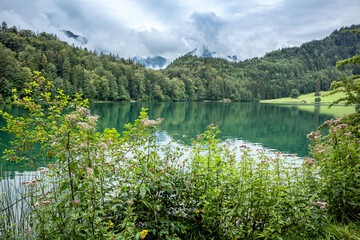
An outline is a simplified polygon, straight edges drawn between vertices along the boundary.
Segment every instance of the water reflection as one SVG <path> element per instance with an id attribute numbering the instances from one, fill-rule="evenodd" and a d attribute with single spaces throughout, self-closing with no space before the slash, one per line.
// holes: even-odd
<path id="1" fill-rule="evenodd" d="M 295 153 L 301 156 L 306 156 L 308 142 L 306 138 L 306 134 L 314 130 L 323 122 L 331 118 L 331 115 L 324 115 L 320 114 L 318 109 L 313 112 L 299 110 L 298 106 L 286 107 L 279 105 L 244 103 L 217 103 L 212 102 L 208 103 L 123 103 L 91 104 L 91 111 L 101 116 L 100 128 L 111 127 L 122 130 L 125 123 L 132 122 L 137 118 L 142 107 L 149 109 L 149 116 L 153 119 L 160 117 L 166 119 L 161 125 L 160 130 L 168 133 L 176 140 L 183 140 L 187 143 L 198 134 L 202 133 L 206 130 L 206 126 L 213 123 L 219 127 L 221 131 L 220 138 L 224 139 L 239 139 L 254 143 L 258 143 L 267 148 L 276 149 L 283 152 L 290 153 Z M 183 135 L 189 136 L 187 139 L 183 139 Z"/>
<path id="2" fill-rule="evenodd" d="M 189 144 L 191 138 L 195 138 L 197 134 L 203 133 L 206 129 L 206 126 L 212 123 L 219 126 L 221 132 L 218 137 L 224 140 L 231 140 L 234 144 L 243 141 L 247 144 L 253 143 L 253 146 L 259 146 L 291 154 L 298 154 L 298 156 L 306 156 L 308 151 L 308 141 L 306 138 L 306 134 L 314 130 L 323 122 L 333 117 L 327 114 L 321 114 L 320 109 L 325 106 L 314 108 L 313 111 L 303 110 L 298 106 L 287 106 L 266 104 L 244 103 L 225 103 L 206 102 L 202 103 L 92 103 L 90 106 L 92 114 L 98 114 L 100 117 L 98 127 L 102 130 L 107 127 L 110 128 L 115 128 L 122 133 L 124 124 L 128 123 L 132 123 L 137 119 L 142 108 L 148 108 L 149 118 L 154 119 L 160 117 L 165 119 L 160 127 L 159 138 L 161 145 L 173 139 L 180 143 Z M 31 170 L 31 167 L 20 164 L 16 164 L 5 162 L 0 159 L 0 170 L 14 173 L 18 171 L 22 172 Z M 26 113 L 23 109 L 16 106 L 8 105 L 1 105 L 0 109 L 11 113 L 16 116 L 24 116 Z M 4 132 L 0 132 L 1 143 L 7 144 L 13 138 Z M 0 118 L 0 127 L 5 126 L 5 121 Z M 0 152 L 4 150 L 4 146 L 0 146 Z"/>

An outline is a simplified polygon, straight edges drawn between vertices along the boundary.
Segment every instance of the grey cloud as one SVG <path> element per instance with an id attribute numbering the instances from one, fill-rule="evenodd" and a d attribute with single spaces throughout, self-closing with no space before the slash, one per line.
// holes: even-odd
<path id="1" fill-rule="evenodd" d="M 174 49 L 179 49 L 179 50 L 183 49 L 182 44 L 183 46 L 183 42 L 175 35 L 170 33 L 162 32 L 154 29 L 150 31 L 143 31 L 139 32 L 139 37 L 142 42 L 149 51 L 150 55 L 160 55 L 169 52 L 174 51 Z"/>
<path id="2" fill-rule="evenodd" d="M 241 59 L 259 56 L 281 47 L 291 46 L 327 36 L 335 29 L 353 24 L 359 24 L 358 13 L 360 6 L 360 1 L 346 0 L 274 0 L 270 1 L 226 0 L 220 3 L 211 0 L 203 11 L 198 3 L 192 6 L 190 1 L 183 5 L 176 1 L 158 0 L 135 0 L 130 3 L 123 1 L 108 0 L 112 5 L 120 7 L 125 6 L 133 8 L 137 16 L 124 13 L 117 17 L 116 11 L 107 5 L 95 1 L 71 0 L 1 0 L 0 16 L 5 17 L 0 21 L 7 21 L 10 26 L 14 25 L 40 32 L 45 31 L 59 35 L 60 30 L 65 29 L 85 37 L 89 40 L 87 48 L 92 49 L 98 49 L 125 57 L 156 55 L 173 58 L 206 44 L 210 50 L 225 55 L 237 55 Z M 143 16 L 161 26 L 156 29 L 136 27 L 141 21 L 133 21 L 139 19 Z M 212 9 L 208 6 L 218 6 L 218 9 Z M 132 21 L 134 26 L 128 25 Z"/>
<path id="3" fill-rule="evenodd" d="M 196 29 L 198 34 L 202 37 L 202 41 L 207 42 L 213 44 L 218 42 L 220 32 L 224 26 L 225 25 L 225 21 L 214 13 L 212 12 L 208 13 L 204 13 L 194 12 L 191 16 L 191 18 Z"/>

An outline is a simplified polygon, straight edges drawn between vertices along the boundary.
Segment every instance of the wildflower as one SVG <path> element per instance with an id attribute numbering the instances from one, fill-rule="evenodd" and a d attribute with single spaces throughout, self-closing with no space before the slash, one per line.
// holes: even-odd
<path id="1" fill-rule="evenodd" d="M 320 206 L 321 209 L 325 209 L 328 203 L 326 202 L 315 202 L 317 203 L 312 203 L 319 206 Z"/>
<path id="2" fill-rule="evenodd" d="M 344 133 L 343 136 L 347 136 L 352 134 L 351 130 L 350 132 Z"/>
<path id="3" fill-rule="evenodd" d="M 100 149 L 104 149 L 108 148 L 107 144 L 101 141 L 98 145 L 100 148 Z"/>
<path id="4" fill-rule="evenodd" d="M 310 132 L 312 133 L 307 134 L 307 138 L 310 140 L 312 140 L 315 134 L 315 132 Z"/>
<path id="5" fill-rule="evenodd" d="M 140 232 L 140 238 L 143 239 L 145 238 L 148 233 L 148 230 L 144 230 Z"/>
<path id="6" fill-rule="evenodd" d="M 329 126 L 333 125 L 334 121 L 334 119 L 329 120 L 325 121 L 325 125 L 326 124 Z"/>
<path id="7" fill-rule="evenodd" d="M 134 204 L 134 201 L 131 199 L 130 198 L 127 202 L 128 205 L 131 206 Z"/>
<path id="8" fill-rule="evenodd" d="M 337 125 L 342 122 L 343 118 L 337 118 L 334 123 L 336 124 L 334 125 Z"/>
<path id="9" fill-rule="evenodd" d="M 82 114 L 90 114 L 90 110 L 86 108 L 82 107 L 77 107 L 76 109 L 77 113 Z"/>
<path id="10" fill-rule="evenodd" d="M 69 114 L 71 115 L 67 115 L 65 118 L 66 121 L 72 123 L 76 122 L 77 118 L 78 117 L 74 114 Z"/>
<path id="11" fill-rule="evenodd" d="M 60 165 L 56 164 L 48 164 L 47 167 L 51 169 L 52 168 L 56 168 Z"/>
<path id="12" fill-rule="evenodd" d="M 314 165 L 314 161 L 316 161 L 312 158 L 306 157 L 304 159 L 303 165 L 307 165 L 312 166 Z"/>
<path id="13" fill-rule="evenodd" d="M 26 185 L 30 187 L 36 186 L 38 181 L 37 179 L 35 180 L 22 182 L 22 184 Z"/>
<path id="14" fill-rule="evenodd" d="M 51 200 L 49 200 L 41 202 L 42 205 L 49 205 L 51 202 Z"/>
<path id="15" fill-rule="evenodd" d="M 93 115 L 88 115 L 87 117 L 90 125 L 96 125 L 96 121 L 98 120 L 99 116 L 97 115 L 91 116 Z"/>
<path id="16" fill-rule="evenodd" d="M 77 125 L 82 128 L 90 130 L 95 128 L 94 127 L 89 125 L 89 124 L 82 122 L 78 122 Z"/>
<path id="17" fill-rule="evenodd" d="M 88 173 L 89 178 L 93 178 L 93 176 L 94 172 L 92 168 L 86 167 L 87 175 Z"/>
<path id="18" fill-rule="evenodd" d="M 114 224 L 110 219 L 109 222 L 110 227 L 113 227 Z"/>
<path id="19" fill-rule="evenodd" d="M 149 120 L 146 118 L 142 119 L 141 122 L 142 122 L 144 126 L 151 127 L 157 124 L 158 122 L 154 120 Z"/>
<path id="20" fill-rule="evenodd" d="M 349 125 L 347 124 L 340 124 L 336 127 L 339 129 L 344 129 Z"/>

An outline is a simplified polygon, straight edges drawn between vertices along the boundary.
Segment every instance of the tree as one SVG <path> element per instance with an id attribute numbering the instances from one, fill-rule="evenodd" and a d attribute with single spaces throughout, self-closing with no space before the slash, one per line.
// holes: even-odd
<path id="1" fill-rule="evenodd" d="M 315 96 L 320 96 L 321 85 L 320 82 L 320 78 L 317 78 L 316 81 L 315 92 Z"/>
<path id="2" fill-rule="evenodd" d="M 290 93 L 290 97 L 293 98 L 298 98 L 300 94 L 298 90 L 296 89 L 292 89 Z"/>
<path id="3" fill-rule="evenodd" d="M 2 27 L 1 28 L 2 32 L 6 32 L 7 28 L 7 24 L 4 20 L 2 23 Z"/>
<path id="4" fill-rule="evenodd" d="M 313 100 L 315 100 L 315 103 L 320 103 L 321 102 L 321 98 L 319 97 L 317 97 Z"/>
<path id="5" fill-rule="evenodd" d="M 329 106 L 333 106 L 333 105 L 343 101 L 345 102 L 345 106 L 352 104 L 354 104 L 358 106 L 360 105 L 360 75 L 354 75 L 350 74 L 352 75 L 342 77 L 340 80 L 332 83 L 331 86 L 332 91 L 328 94 L 331 95 L 340 92 L 344 92 L 346 96 L 336 100 Z M 337 62 L 336 67 L 340 68 L 346 65 L 351 64 L 356 65 L 360 65 L 360 55 L 355 55 L 354 57 L 350 58 L 340 61 Z"/>
<path id="6" fill-rule="evenodd" d="M 45 54 L 42 54 L 41 65 L 42 69 L 46 69 L 48 63 L 47 58 Z"/>

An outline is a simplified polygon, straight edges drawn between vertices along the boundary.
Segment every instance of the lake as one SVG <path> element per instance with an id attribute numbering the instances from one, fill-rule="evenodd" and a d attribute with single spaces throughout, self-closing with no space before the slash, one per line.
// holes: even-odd
<path id="1" fill-rule="evenodd" d="M 207 125 L 212 123 L 218 126 L 221 131 L 218 137 L 224 141 L 228 140 L 233 144 L 246 144 L 253 147 L 263 147 L 270 151 L 278 151 L 289 154 L 296 154 L 301 157 L 308 156 L 308 141 L 305 135 L 314 130 L 323 122 L 336 116 L 339 112 L 343 113 L 355 111 L 350 107 L 335 106 L 334 113 L 328 110 L 327 106 L 278 105 L 274 104 L 201 102 L 199 103 L 94 103 L 90 104 L 91 113 L 100 116 L 98 125 L 101 132 L 105 128 L 116 128 L 120 133 L 126 123 L 133 123 L 137 119 L 142 108 L 148 108 L 149 119 L 165 118 L 165 121 L 160 125 L 158 135 L 160 144 L 166 143 L 173 139 L 180 144 L 189 144 L 190 140 L 206 130 Z M 32 168 L 19 164 L 14 164 L 0 160 L 0 170 L 11 178 L 15 175 L 28 175 Z M 25 111 L 13 105 L 1 105 L 0 109 L 11 113 L 15 116 L 25 116 Z M 1 143 L 7 144 L 12 138 L 4 132 L 0 132 Z M 5 121 L 0 119 L 0 127 L 5 126 Z M 1 154 L 5 147 L 0 146 Z"/>

